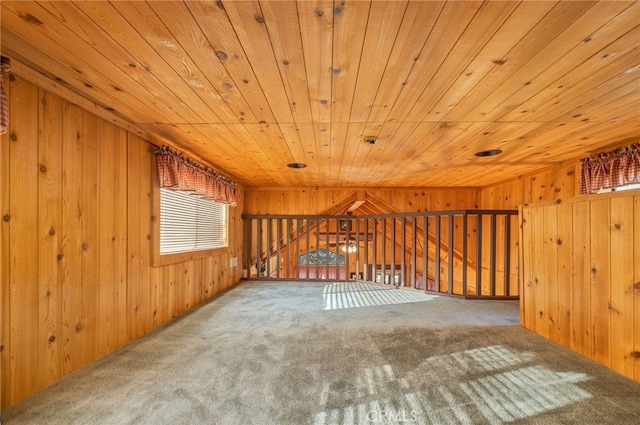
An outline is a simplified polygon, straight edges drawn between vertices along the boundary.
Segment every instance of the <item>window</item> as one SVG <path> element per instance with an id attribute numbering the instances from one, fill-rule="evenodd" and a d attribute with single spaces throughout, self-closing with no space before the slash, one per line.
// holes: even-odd
<path id="1" fill-rule="evenodd" d="M 211 200 L 204 199 L 185 191 L 178 191 L 161 188 L 160 193 L 160 255 L 161 255 L 228 247 L 227 230 L 228 205 Z"/>
<path id="2" fill-rule="evenodd" d="M 616 192 L 628 190 L 640 189 L 640 183 L 633 183 L 635 184 L 631 184 L 605 189 L 601 189 L 596 193 L 603 193 Z"/>

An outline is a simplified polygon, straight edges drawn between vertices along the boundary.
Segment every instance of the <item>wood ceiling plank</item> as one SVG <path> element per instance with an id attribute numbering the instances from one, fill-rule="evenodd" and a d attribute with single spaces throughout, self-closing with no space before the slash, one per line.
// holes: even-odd
<path id="1" fill-rule="evenodd" d="M 358 162 L 363 165 L 358 168 L 360 181 L 365 180 L 372 172 L 388 174 L 388 170 L 380 170 L 390 156 L 397 152 L 394 148 L 400 144 L 403 146 L 402 155 L 404 155 L 404 151 L 411 151 L 410 145 L 414 145 L 421 140 L 420 129 L 424 130 L 424 127 L 433 128 L 433 123 L 423 125 L 416 123 L 405 123 L 385 122 L 378 130 L 378 143 L 374 146 L 370 146 L 366 144 L 360 144 L 358 148 L 360 155 Z M 365 164 L 371 164 L 368 168 Z M 372 169 L 367 172 L 367 168 Z"/>
<path id="2" fill-rule="evenodd" d="M 177 52 L 181 57 L 189 56 L 198 68 L 190 70 L 204 80 L 199 83 L 194 81 L 195 88 L 204 88 L 207 80 L 219 93 L 218 98 L 222 99 L 233 113 L 233 122 L 242 121 L 240 122 L 254 123 L 259 121 L 251 103 L 244 98 L 238 87 L 240 82 L 236 81 L 226 68 L 223 60 L 225 56 L 215 50 L 186 6 L 180 2 L 127 2 L 131 8 L 137 9 L 142 16 L 155 12 L 171 34 L 172 38 L 161 42 Z M 268 115 L 269 110 L 257 112 Z M 241 52 L 233 52 L 233 54 L 241 54 Z"/>
<path id="3" fill-rule="evenodd" d="M 638 65 L 638 55 L 632 48 L 628 53 L 624 53 L 611 63 L 599 69 L 593 69 L 590 75 L 586 76 L 580 81 L 559 80 L 547 91 L 555 93 L 555 97 L 541 95 L 537 98 L 550 98 L 544 103 L 536 105 L 537 99 L 523 105 L 524 109 L 517 114 L 509 114 L 512 120 L 522 120 L 522 114 L 539 121 L 544 120 L 565 120 L 581 118 L 582 113 L 579 109 L 586 104 L 628 83 L 633 83 L 638 81 L 639 70 L 634 70 Z"/>
<path id="4" fill-rule="evenodd" d="M 286 93 L 267 30 L 265 19 L 258 2 L 224 2 L 225 11 L 232 25 L 236 35 L 248 60 L 251 64 L 253 70 L 270 106 L 275 119 L 279 122 L 293 122 L 289 100 Z"/>
<path id="5" fill-rule="evenodd" d="M 268 101 L 260 81 L 256 75 L 241 43 L 222 4 L 217 2 L 189 1 L 185 3 L 211 45 L 215 53 L 221 60 L 238 89 L 250 105 L 258 121 L 271 122 L 276 122 L 272 106 Z M 283 117 L 287 117 L 286 113 Z"/>
<path id="6" fill-rule="evenodd" d="M 469 120 L 478 119 L 495 120 L 510 112 L 532 96 L 550 85 L 565 73 L 562 68 L 565 64 L 561 59 L 572 47 L 580 43 L 594 30 L 593 26 L 597 19 L 602 19 L 602 8 L 598 13 L 589 9 L 594 5 L 588 2 L 567 4 L 563 2 L 556 6 L 544 20 L 518 44 L 514 50 L 516 56 L 521 52 L 528 52 L 529 60 L 498 87 L 493 87 L 493 91 L 465 115 L 464 119 Z M 511 60 L 511 54 L 504 59 Z"/>
<path id="7" fill-rule="evenodd" d="M 373 104 L 390 55 L 397 37 L 399 29 L 407 8 L 407 1 L 381 2 L 372 2 L 368 18 L 366 33 L 362 47 L 362 51 L 355 90 L 353 97 L 352 106 L 349 121 L 354 122 L 366 122 Z"/>
<path id="8" fill-rule="evenodd" d="M 425 115 L 423 119 L 428 120 L 459 120 L 463 117 L 456 113 L 456 108 L 459 102 L 480 84 L 487 84 L 486 78 L 490 81 L 504 80 L 512 72 L 520 66 L 513 60 L 505 61 L 503 60 L 515 46 L 554 6 L 554 2 L 521 2 L 502 24 L 496 26 L 496 31 L 469 64 L 465 67 L 459 66 L 460 73 L 455 81 L 438 101 Z"/>
<path id="9" fill-rule="evenodd" d="M 371 1 L 349 1 L 344 3 L 343 12 L 335 16 L 333 34 L 332 96 L 332 121 L 345 123 L 349 121 L 356 84 L 361 61 L 362 47 L 367 25 L 368 16 L 371 5 Z"/>
<path id="10" fill-rule="evenodd" d="M 288 102 L 293 119 L 297 123 L 311 123 L 312 119 L 308 88 L 306 78 L 304 55 L 299 26 L 297 6 L 296 2 L 272 1 L 262 1 L 260 5 L 264 17 L 276 64 L 282 77 L 284 90 L 287 94 Z"/>
<path id="11" fill-rule="evenodd" d="M 175 124 L 171 126 L 173 130 L 182 134 L 176 147 L 188 156 L 196 156 L 204 164 L 233 179 L 242 174 L 242 160 L 238 161 L 238 151 L 237 147 L 233 147 L 217 138 L 217 143 L 213 142 L 211 130 L 208 124 Z M 211 152 L 215 152 L 214 156 Z"/>
<path id="12" fill-rule="evenodd" d="M 157 117 L 157 111 L 149 104 L 142 101 L 130 93 L 112 88 L 122 86 L 110 78 L 114 75 L 106 76 L 87 64 L 84 60 L 79 58 L 42 33 L 30 23 L 26 25 L 10 10 L 6 10 L 7 2 L 3 2 L 2 29 L 3 52 L 7 52 L 26 64 L 36 63 L 44 61 L 46 65 L 45 69 L 52 74 L 57 81 L 110 109 L 116 110 L 129 118 L 132 122 L 144 122 L 151 121 Z M 19 32 L 13 33 L 16 24 Z M 27 41 L 21 37 L 26 37 Z"/>
<path id="13" fill-rule="evenodd" d="M 349 123 L 337 122 L 333 122 L 331 128 L 331 144 L 330 149 L 331 153 L 331 157 L 328 164 L 330 174 L 337 176 L 337 178 L 343 181 L 346 179 L 341 174 L 344 170 L 342 163 L 351 156 L 349 148 L 353 143 L 353 141 L 348 135 Z"/>
<path id="14" fill-rule="evenodd" d="M 247 162 L 255 163 L 257 162 L 253 155 L 242 148 L 237 144 L 232 143 L 224 137 L 216 130 L 215 125 L 207 124 L 193 124 L 192 127 L 202 135 L 200 146 L 201 145 L 206 158 L 213 168 L 235 180 L 240 176 L 244 174 Z M 221 126 L 225 124 L 217 124 Z"/>
<path id="15" fill-rule="evenodd" d="M 519 108 L 503 116 L 501 120 L 520 120 L 523 114 L 532 121 L 540 120 L 541 114 L 547 113 L 564 99 L 589 97 L 590 89 L 600 81 L 607 79 L 610 72 L 614 72 L 609 67 L 613 65 L 634 48 L 626 41 L 629 31 L 636 31 L 635 36 L 637 40 L 636 13 L 625 13 L 609 21 L 602 27 L 597 29 L 589 38 L 589 42 L 581 42 L 563 57 L 564 68 L 569 70 L 563 76 L 522 103 Z M 632 8 L 640 7 L 636 2 L 627 11 Z M 617 39 L 611 44 L 612 38 Z M 635 65 L 630 63 L 629 67 Z"/>
<path id="16" fill-rule="evenodd" d="M 303 123 L 303 124 L 296 124 L 296 130 L 299 135 L 301 144 L 306 156 L 306 163 L 308 166 L 305 170 L 305 186 L 310 184 L 315 187 L 323 185 L 322 175 L 319 161 L 316 136 L 314 125 L 312 124 Z"/>
<path id="17" fill-rule="evenodd" d="M 410 74 L 405 80 L 406 84 L 398 97 L 387 118 L 389 120 L 401 122 L 405 119 L 420 97 L 423 92 L 437 72 L 440 65 L 444 62 L 461 35 L 480 7 L 482 2 L 464 2 L 465 7 L 461 8 L 454 2 L 447 2 L 441 12 L 434 26 L 430 31 L 428 38 Z M 425 8 L 429 3 L 425 1 Z"/>
<path id="18" fill-rule="evenodd" d="M 306 69 L 306 78 L 309 90 L 310 105 L 314 124 L 331 122 L 332 94 L 332 86 L 333 52 L 333 21 L 334 9 L 332 0 L 316 0 L 312 1 L 297 0 L 298 15 Z M 327 157 L 319 152 L 319 157 Z"/>
<path id="19" fill-rule="evenodd" d="M 385 71 L 381 79 L 380 85 L 367 120 L 371 122 L 382 122 L 386 121 L 390 111 L 404 87 L 407 79 L 418 60 L 433 27 L 445 4 L 443 1 L 433 1 L 429 2 L 410 2 L 408 6 L 398 33 L 393 49 L 390 54 Z"/>
<path id="20" fill-rule="evenodd" d="M 639 80 L 635 78 L 617 87 L 613 87 L 608 91 L 596 90 L 602 94 L 596 96 L 595 93 L 592 99 L 574 108 L 567 113 L 559 117 L 560 119 L 599 122 L 603 122 L 611 120 L 615 120 L 619 121 L 622 115 L 626 116 L 628 120 L 634 120 L 640 122 L 640 87 Z M 626 105 L 627 109 L 620 111 L 621 105 Z M 609 84 L 607 84 L 601 89 L 606 89 Z"/>
<path id="21" fill-rule="evenodd" d="M 283 143 L 286 143 L 292 159 L 289 162 L 301 163 L 306 164 L 309 168 L 311 158 L 308 158 L 305 148 L 301 140 L 299 128 L 295 123 L 280 123 L 279 128 L 283 138 Z M 307 174 L 308 170 L 288 169 L 285 170 L 293 176 L 291 179 L 301 186 L 304 186 L 303 173 Z"/>
<path id="22" fill-rule="evenodd" d="M 249 186 L 286 186 L 282 179 L 282 166 L 274 161 L 274 151 L 271 142 L 261 130 L 260 125 L 256 124 L 233 124 L 226 127 L 239 139 L 243 141 L 251 152 L 262 157 L 263 159 L 260 164 L 264 171 L 258 174 L 252 173 L 251 178 L 247 184 Z"/>
<path id="23" fill-rule="evenodd" d="M 94 25 L 87 25 L 85 16 L 74 12 L 74 8 L 58 10 L 68 3 L 42 2 L 36 4 L 28 2 L 9 4 L 16 5 L 11 14 L 24 25 L 29 16 L 33 17 L 28 27 L 37 27 L 39 43 L 46 43 L 55 55 L 65 55 L 69 52 L 76 52 L 81 48 L 83 53 L 78 59 L 84 63 L 76 70 L 85 77 L 90 76 L 85 72 L 90 68 L 98 74 L 108 75 L 113 82 L 105 84 L 104 80 L 99 77 L 96 81 L 88 80 L 84 88 L 92 88 L 100 84 L 105 91 L 107 87 L 112 90 L 127 93 L 130 99 L 138 99 L 143 103 L 149 104 L 155 111 L 154 121 L 165 117 L 170 120 L 184 120 L 191 117 L 192 110 L 179 110 L 171 104 L 171 100 L 180 101 L 156 78 L 151 78 L 149 70 L 129 67 L 133 60 L 128 53 L 116 47 L 110 38 Z M 3 16 L 3 26 L 7 22 Z M 34 23 L 33 18 L 41 23 Z M 81 22 L 73 20 L 78 18 Z"/>
<path id="24" fill-rule="evenodd" d="M 316 150 L 318 157 L 318 165 L 319 171 L 323 177 L 322 185 L 327 186 L 332 186 L 338 184 L 337 176 L 330 174 L 329 169 L 331 161 L 331 135 L 329 123 L 316 123 L 313 125 L 316 144 Z"/>
<path id="25" fill-rule="evenodd" d="M 253 183 L 258 176 L 266 176 L 268 171 L 265 167 L 265 164 L 269 165 L 269 158 L 263 150 L 256 146 L 255 142 L 249 137 L 243 137 L 248 134 L 242 124 L 208 124 L 212 132 L 208 131 L 203 131 L 215 140 L 219 138 L 226 141 L 237 153 L 232 161 L 238 161 L 244 168 L 244 172 L 249 178 L 249 182 Z M 240 130 L 235 129 L 240 128 Z"/>
<path id="26" fill-rule="evenodd" d="M 372 167 L 362 167 L 369 163 L 366 158 L 371 155 L 371 151 L 375 149 L 373 145 L 362 142 L 361 139 L 366 136 L 379 136 L 380 128 L 376 128 L 366 127 L 366 123 L 352 122 L 343 127 L 346 131 L 344 142 L 344 150 L 341 158 L 340 173 L 341 178 L 346 181 L 361 182 L 370 171 Z"/>
<path id="27" fill-rule="evenodd" d="M 148 74 L 151 69 L 151 74 L 173 95 L 167 99 L 182 109 L 193 111 L 191 115 L 184 118 L 193 122 L 220 121 L 215 111 L 225 106 L 222 101 L 211 107 L 199 96 L 199 92 L 205 92 L 202 96 L 206 98 L 220 97 L 216 91 L 196 90 L 192 85 L 196 78 L 199 82 L 204 79 L 194 76 L 195 65 L 182 57 L 177 60 L 175 52 L 168 52 L 162 41 L 172 38 L 161 23 L 156 22 L 152 13 L 136 20 L 136 14 L 126 9 L 126 18 L 108 2 L 75 2 L 72 7 L 70 3 L 57 3 L 55 7 L 65 11 L 64 16 L 72 13 L 79 26 L 96 26 L 101 29 L 101 40 L 97 39 L 94 42 L 106 50 L 110 44 L 116 49 L 126 52 L 127 58 L 132 58 L 128 65 L 127 71 L 135 73 L 138 68 Z M 153 37 L 158 33 L 158 29 L 165 32 L 164 37 Z M 184 71 L 180 75 L 177 71 Z"/>
<path id="28" fill-rule="evenodd" d="M 460 75 L 460 71 L 466 69 L 473 60 L 519 5 L 515 2 L 487 2 L 482 5 L 460 37 L 453 49 L 455 50 L 455 54 L 448 55 L 439 67 L 437 74 L 432 78 L 406 119 L 410 121 L 419 121 L 436 118 L 445 111 L 433 111 L 434 107 Z"/>

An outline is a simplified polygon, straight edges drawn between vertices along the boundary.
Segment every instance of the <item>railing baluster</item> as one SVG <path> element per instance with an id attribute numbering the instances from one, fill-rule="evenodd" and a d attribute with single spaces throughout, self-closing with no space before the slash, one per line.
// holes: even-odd
<path id="1" fill-rule="evenodd" d="M 325 247 L 327 254 L 330 252 L 330 231 L 331 219 L 326 218 L 325 221 Z M 325 280 L 330 279 L 330 271 L 329 256 L 327 255 L 325 258 Z M 339 279 L 339 276 L 336 275 L 336 279 Z M 335 263 L 338 263 L 337 259 Z M 336 225 L 337 228 L 337 222 Z"/>
<path id="2" fill-rule="evenodd" d="M 368 269 L 370 263 L 368 257 L 369 252 L 368 248 L 369 242 L 368 230 L 369 224 L 369 219 L 364 219 L 363 222 L 364 229 L 363 232 L 365 236 L 364 246 L 363 265 L 363 276 L 362 274 L 364 280 L 372 280 Z"/>
<path id="3" fill-rule="evenodd" d="M 386 263 L 387 265 L 386 256 L 386 218 L 382 220 L 381 251 L 381 263 L 382 283 L 386 285 Z"/>
<path id="4" fill-rule="evenodd" d="M 377 259 L 377 244 L 378 246 L 377 239 L 378 239 L 377 234 L 377 219 L 374 218 L 372 221 L 373 231 L 373 236 L 372 257 L 371 272 L 372 276 L 371 277 L 372 281 L 377 282 L 377 270 L 376 272 L 378 262 Z"/>
<path id="5" fill-rule="evenodd" d="M 251 240 L 252 232 L 252 227 L 254 220 L 252 219 L 247 219 L 245 222 L 245 246 L 247 247 L 245 257 L 244 267 L 246 267 L 246 274 L 245 278 L 251 278 L 251 269 L 252 265 L 251 260 L 251 252 L 252 238 Z"/>
<path id="6" fill-rule="evenodd" d="M 262 219 L 258 218 L 257 220 L 256 245 L 257 251 L 256 258 L 256 262 L 257 274 L 258 278 L 263 278 L 262 271 Z"/>
<path id="7" fill-rule="evenodd" d="M 510 250 L 511 240 L 511 216 L 505 214 L 505 225 L 504 232 L 505 232 L 504 245 L 504 296 L 511 296 L 510 280 L 511 264 Z"/>
<path id="8" fill-rule="evenodd" d="M 400 256 L 400 272 L 401 270 L 399 286 L 406 286 L 406 276 L 405 278 L 406 270 L 406 265 L 405 256 L 407 251 L 406 240 L 406 217 L 401 217 L 401 231 Z M 395 274 L 394 277 L 395 280 Z"/>
<path id="9" fill-rule="evenodd" d="M 281 252 L 282 228 L 282 219 L 277 219 L 276 224 L 276 278 L 280 279 L 281 275 Z"/>
<path id="10" fill-rule="evenodd" d="M 428 258 L 429 240 L 428 236 L 429 218 L 427 215 L 424 215 L 423 236 L 423 281 L 424 291 L 426 292 L 428 289 L 429 274 L 428 267 Z"/>
<path id="11" fill-rule="evenodd" d="M 454 253 L 453 249 L 454 241 L 454 229 L 453 214 L 450 214 L 447 216 L 448 220 L 448 269 L 448 288 L 447 292 L 450 294 L 453 294 L 454 280 L 453 268 L 454 268 Z"/>
<path id="12" fill-rule="evenodd" d="M 441 216 L 436 214 L 435 219 L 435 277 L 434 275 L 435 280 L 434 289 L 438 292 L 442 292 L 440 287 L 441 269 L 440 271 L 441 265 Z"/>
<path id="13" fill-rule="evenodd" d="M 491 214 L 490 217 L 490 296 L 495 296 L 496 276 L 496 218 L 496 214 Z"/>
<path id="14" fill-rule="evenodd" d="M 416 262 L 417 240 L 416 234 L 417 232 L 417 225 L 418 217 L 412 217 L 411 220 L 411 264 L 411 272 L 410 270 L 411 275 L 410 284 L 412 288 L 415 288 L 416 280 Z"/>
<path id="15" fill-rule="evenodd" d="M 315 247 L 316 253 L 317 253 L 320 248 L 320 219 L 316 220 L 316 249 Z M 319 261 L 317 261 L 317 256 L 316 254 L 315 269 L 316 269 L 315 274 L 315 279 L 319 279 L 320 278 Z"/>
<path id="16" fill-rule="evenodd" d="M 360 221 L 359 219 L 355 219 L 355 225 L 356 241 L 355 243 L 356 249 L 354 253 L 355 255 L 355 269 L 354 273 L 356 278 L 360 273 L 360 264 L 359 259 L 361 254 L 360 245 Z M 351 277 L 348 275 L 349 280 Z"/>
<path id="17" fill-rule="evenodd" d="M 391 234 L 390 255 L 391 265 L 390 275 L 391 273 L 390 280 L 390 284 L 396 287 L 396 269 L 395 256 L 396 234 L 396 223 L 397 219 L 393 217 L 392 222 Z"/>
<path id="18" fill-rule="evenodd" d="M 296 279 L 300 279 L 300 275 L 299 271 L 300 267 L 300 249 L 301 227 L 301 220 L 299 219 L 295 219 L 296 225 L 296 239 L 295 268 L 295 277 Z M 306 239 L 308 240 L 308 236 Z"/>
<path id="19" fill-rule="evenodd" d="M 462 224 L 463 228 L 462 229 L 463 238 L 462 239 L 463 248 L 462 257 L 462 284 L 463 288 L 462 290 L 462 294 L 465 298 L 467 295 L 467 290 L 468 256 L 468 216 L 465 211 L 462 216 L 463 223 Z"/>
<path id="20" fill-rule="evenodd" d="M 267 219 L 266 240 L 266 247 L 265 251 L 266 259 L 266 274 L 268 278 L 271 278 L 271 255 L 272 243 L 271 239 L 272 225 L 272 218 Z"/>
<path id="21" fill-rule="evenodd" d="M 482 214 L 478 212 L 477 217 L 477 229 L 476 252 L 476 283 L 475 281 L 476 289 L 476 296 L 482 296 L 482 238 Z"/>

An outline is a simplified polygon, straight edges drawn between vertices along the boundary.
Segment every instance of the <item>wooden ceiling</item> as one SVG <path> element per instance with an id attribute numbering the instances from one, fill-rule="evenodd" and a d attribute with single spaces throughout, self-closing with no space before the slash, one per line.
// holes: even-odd
<path id="1" fill-rule="evenodd" d="M 247 186 L 342 186 L 375 187 L 486 186 L 554 164 L 639 140 L 640 128 L 640 3 L 635 1 L 487 1 L 232 1 L 184 2 L 180 1 L 46 2 L 1 1 L 2 53 L 12 58 L 15 68 L 35 70 L 130 122 L 158 144 L 164 141 L 207 163 Z M 502 149 L 500 156 L 479 159 L 473 153 L 488 149 Z M 308 168 L 296 170 L 285 167 L 290 162 L 305 162 Z M 375 146 L 360 141 L 367 136 L 378 137 Z"/>

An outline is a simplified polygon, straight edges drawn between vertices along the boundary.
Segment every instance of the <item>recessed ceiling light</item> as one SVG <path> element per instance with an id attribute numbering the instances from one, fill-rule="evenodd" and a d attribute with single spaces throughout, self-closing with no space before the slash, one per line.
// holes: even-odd
<path id="1" fill-rule="evenodd" d="M 291 163 L 287 164 L 287 167 L 291 168 L 296 169 L 306 168 L 307 165 L 303 163 Z"/>
<path id="2" fill-rule="evenodd" d="M 502 153 L 502 150 L 498 149 L 489 149 L 491 150 L 486 150 L 475 153 L 475 156 L 479 157 L 483 157 L 494 156 Z"/>

